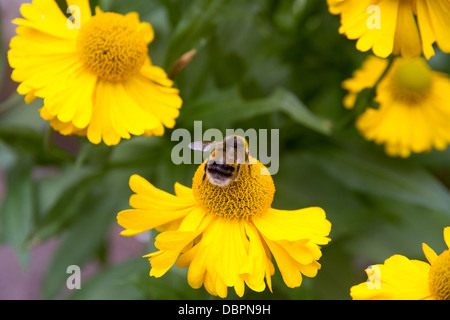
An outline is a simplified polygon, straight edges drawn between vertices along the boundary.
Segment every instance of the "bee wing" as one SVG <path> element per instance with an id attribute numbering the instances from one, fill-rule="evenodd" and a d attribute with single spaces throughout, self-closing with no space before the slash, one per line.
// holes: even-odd
<path id="1" fill-rule="evenodd" d="M 215 147 L 217 143 L 218 142 L 210 141 L 194 141 L 196 142 L 191 142 L 188 147 L 194 150 L 204 151 L 212 151 Z"/>

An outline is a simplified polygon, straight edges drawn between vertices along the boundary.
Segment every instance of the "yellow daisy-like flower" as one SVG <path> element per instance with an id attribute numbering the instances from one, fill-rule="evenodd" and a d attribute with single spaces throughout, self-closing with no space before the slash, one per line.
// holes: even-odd
<path id="1" fill-rule="evenodd" d="M 425 299 L 440 300 L 450 300 L 450 250 L 446 250 L 438 256 L 427 244 L 423 243 L 422 248 L 429 263 L 417 260 L 411 260 L 401 255 L 395 255 L 386 260 L 383 264 L 377 264 L 375 269 L 373 268 L 366 270 L 370 282 L 360 284 L 352 287 L 350 292 L 352 299 L 365 300 L 421 300 Z M 450 249 L 450 227 L 444 228 L 444 240 Z"/>
<path id="2" fill-rule="evenodd" d="M 151 264 L 150 276 L 162 277 L 175 262 L 178 267 L 188 267 L 187 280 L 191 287 L 199 288 L 203 285 L 211 295 L 227 297 L 227 287 L 233 287 L 238 296 L 243 297 L 245 284 L 254 291 L 263 291 L 267 285 L 272 292 L 271 276 L 275 271 L 271 256 L 275 259 L 284 281 L 288 287 L 299 287 L 302 282 L 302 275 L 314 278 L 321 266 L 317 261 L 321 256 L 320 245 L 328 244 L 331 225 L 321 208 L 314 207 L 291 211 L 272 209 L 271 205 L 275 191 L 273 181 L 267 169 L 259 161 L 254 164 L 243 165 L 238 180 L 232 181 L 226 188 L 212 184 L 205 176 L 205 163 L 199 166 L 194 176 L 192 189 L 175 183 L 175 196 L 156 188 L 143 178 L 134 174 L 130 179 L 130 187 L 135 193 L 130 199 L 130 204 L 134 209 L 124 210 L 117 215 L 118 223 L 126 229 L 120 234 L 130 236 L 155 228 L 162 232 L 156 237 L 155 244 L 159 251 L 147 255 Z"/>
<path id="3" fill-rule="evenodd" d="M 375 101 L 379 103 L 379 109 L 368 108 L 357 120 L 356 126 L 364 137 L 379 144 L 385 144 L 386 153 L 392 156 L 408 157 L 413 152 L 418 153 L 430 151 L 433 147 L 439 150 L 445 149 L 450 141 L 450 95 L 450 79 L 448 75 L 440 72 L 433 71 L 422 58 L 396 58 L 383 78 L 377 85 Z M 358 93 L 365 88 L 372 88 L 386 69 L 388 64 L 387 60 L 371 56 L 363 63 L 362 69 L 357 70 L 351 78 L 343 81 L 343 88 L 349 91 L 343 102 L 346 108 L 353 108 Z"/>
<path id="4" fill-rule="evenodd" d="M 17 34 L 11 41 L 7 59 L 13 69 L 12 79 L 20 84 L 17 90 L 29 102 L 38 97 L 44 98 L 44 105 L 40 110 L 41 116 L 50 122 L 51 126 L 62 134 L 67 135 L 75 134 L 86 135 L 90 142 L 97 144 L 102 141 L 108 145 L 115 145 L 122 139 L 128 139 L 133 135 L 163 135 L 164 127 L 173 128 L 182 103 L 177 88 L 172 88 L 173 84 L 162 68 L 153 65 L 148 55 L 148 44 L 154 39 L 154 31 L 149 23 L 139 21 L 138 13 L 133 12 L 125 15 L 109 12 L 102 12 L 97 6 L 96 13 L 93 17 L 88 0 L 68 0 L 67 3 L 73 11 L 73 15 L 68 19 L 60 9 L 55 0 L 33 0 L 32 4 L 23 4 L 20 9 L 23 18 L 12 20 L 18 26 L 16 30 Z"/>
<path id="5" fill-rule="evenodd" d="M 436 43 L 443 52 L 450 53 L 450 22 L 450 0 L 327 0 L 329 11 L 333 14 L 340 14 L 341 22 L 339 32 L 353 40 L 358 39 L 356 46 L 358 50 L 365 52 L 371 49 L 375 55 L 384 58 L 392 54 L 408 57 L 417 57 L 422 54 L 428 59 L 435 54 L 432 44 Z"/>

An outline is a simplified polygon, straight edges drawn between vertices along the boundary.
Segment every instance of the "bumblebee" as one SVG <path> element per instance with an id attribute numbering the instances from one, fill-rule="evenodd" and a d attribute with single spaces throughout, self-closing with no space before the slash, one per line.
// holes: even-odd
<path id="1" fill-rule="evenodd" d="M 225 137 L 224 141 L 198 141 L 190 143 L 189 147 L 194 150 L 206 151 L 211 151 L 210 155 L 206 161 L 205 166 L 205 172 L 203 179 L 207 178 L 213 184 L 222 187 L 228 186 L 232 181 L 236 181 L 239 177 L 242 163 L 249 165 L 249 151 L 247 141 L 242 137 L 234 135 Z"/>

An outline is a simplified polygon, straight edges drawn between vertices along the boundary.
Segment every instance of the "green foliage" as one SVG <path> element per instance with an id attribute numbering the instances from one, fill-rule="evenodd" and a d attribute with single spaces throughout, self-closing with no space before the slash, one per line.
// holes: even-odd
<path id="1" fill-rule="evenodd" d="M 203 121 L 203 128 L 234 129 L 262 128 L 280 130 L 280 171 L 273 177 L 277 190 L 273 207 L 281 209 L 295 209 L 311 206 L 323 206 L 332 225 L 331 243 L 323 248 L 322 267 L 315 279 L 305 279 L 301 287 L 296 289 L 285 288 L 277 269 L 273 292 L 256 293 L 246 289 L 245 299 L 349 299 L 350 287 L 365 280 L 364 268 L 373 263 L 381 263 L 392 254 L 398 253 L 422 260 L 421 243 L 426 242 L 439 253 L 443 248 L 442 230 L 450 222 L 450 153 L 446 151 L 413 156 L 407 159 L 393 159 L 385 155 L 381 147 L 364 140 L 354 128 L 354 114 L 342 107 L 343 91 L 339 85 L 359 66 L 365 55 L 356 50 L 353 42 L 338 34 L 339 19 L 329 14 L 324 0 L 269 0 L 241 1 L 219 0 L 99 0 L 98 5 L 104 10 L 126 13 L 136 11 L 155 28 L 156 39 L 148 48 L 153 63 L 162 67 L 168 72 L 179 57 L 193 48 L 198 50 L 191 63 L 174 78 L 184 101 L 175 129 L 184 128 L 193 131 L 193 121 Z M 26 105 L 22 97 L 15 93 L 0 105 L 0 169 L 5 172 L 6 191 L 3 196 L 0 217 L 0 241 L 11 245 L 23 268 L 27 268 L 30 250 L 37 244 L 56 237 L 60 242 L 48 266 L 42 285 L 42 299 L 55 299 L 61 296 L 67 277 L 66 269 L 70 264 L 82 266 L 91 261 L 100 261 L 99 271 L 88 279 L 70 298 L 77 299 L 209 299 L 204 289 L 194 290 L 187 285 L 185 271 L 174 267 L 161 279 L 149 278 L 149 262 L 140 257 L 114 265 L 104 255 L 110 248 L 109 233 L 119 211 L 127 208 L 130 194 L 128 179 L 133 174 L 141 174 L 159 188 L 172 193 L 175 181 L 190 187 L 196 165 L 174 165 L 169 157 L 176 143 L 170 140 L 172 130 L 167 130 L 163 137 L 135 137 L 116 146 L 92 145 L 83 137 L 63 137 L 52 131 L 38 113 L 42 99 Z M 450 59 L 439 54 L 432 62 L 437 70 L 450 70 Z"/>

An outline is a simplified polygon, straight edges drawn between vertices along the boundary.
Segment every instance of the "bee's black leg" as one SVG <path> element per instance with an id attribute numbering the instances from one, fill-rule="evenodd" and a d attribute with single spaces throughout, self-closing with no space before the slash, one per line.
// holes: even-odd
<path id="1" fill-rule="evenodd" d="M 207 167 L 207 163 L 205 163 L 204 168 L 204 173 L 203 177 L 202 182 L 205 180 L 206 176 Z"/>
<path id="2" fill-rule="evenodd" d="M 235 165 L 237 161 L 237 138 L 238 137 L 234 136 L 234 161 Z"/>
<path id="3" fill-rule="evenodd" d="M 252 177 L 251 172 L 251 166 L 249 160 L 248 154 L 246 154 L 245 158 L 245 162 L 247 165 L 250 177 Z"/>
<path id="4" fill-rule="evenodd" d="M 234 180 L 236 180 L 234 181 L 238 180 L 239 176 L 240 176 L 240 172 L 241 168 L 240 169 L 240 164 L 237 164 L 237 166 Z"/>

